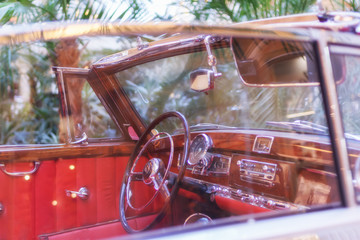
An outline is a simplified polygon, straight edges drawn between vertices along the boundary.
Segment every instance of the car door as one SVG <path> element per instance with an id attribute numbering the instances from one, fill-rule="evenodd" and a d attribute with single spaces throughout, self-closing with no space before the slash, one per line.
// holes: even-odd
<path id="1" fill-rule="evenodd" d="M 133 142 L 125 137 L 110 117 L 86 82 L 89 71 L 85 69 L 63 68 L 53 68 L 54 73 L 49 73 L 53 82 L 49 85 L 55 89 L 47 93 L 50 97 L 42 96 L 35 105 L 25 101 L 16 101 L 24 96 L 20 94 L 22 81 L 18 81 L 14 93 L 2 98 L 2 143 L 0 151 L 0 239 L 32 239 L 44 234 L 57 233 L 76 228 L 111 221 L 118 219 L 118 205 L 119 191 L 122 175 L 133 146 Z M 25 66 L 21 77 L 29 79 L 30 68 L 24 70 Z M 80 86 L 80 96 L 74 94 L 76 86 Z M 54 132 L 46 132 L 50 126 L 54 128 Z M 58 89 L 54 88 L 57 80 Z M 80 103 L 80 108 L 74 103 Z M 34 112 L 38 115 L 34 118 Z M 31 110 L 26 109 L 30 106 Z"/>

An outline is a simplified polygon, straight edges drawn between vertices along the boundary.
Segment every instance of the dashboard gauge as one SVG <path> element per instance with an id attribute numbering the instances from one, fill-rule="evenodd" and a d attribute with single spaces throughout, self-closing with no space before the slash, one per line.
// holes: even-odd
<path id="1" fill-rule="evenodd" d="M 192 166 L 197 165 L 201 165 L 205 166 L 208 164 L 208 160 L 206 155 L 208 150 L 212 147 L 212 141 L 210 137 L 208 135 L 204 134 L 200 134 L 195 137 L 192 142 L 190 146 L 190 151 L 189 155 L 188 164 Z"/>

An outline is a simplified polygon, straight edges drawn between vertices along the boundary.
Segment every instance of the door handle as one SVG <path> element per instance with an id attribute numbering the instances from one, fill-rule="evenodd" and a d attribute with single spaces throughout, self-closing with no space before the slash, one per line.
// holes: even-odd
<path id="1" fill-rule="evenodd" d="M 31 170 L 27 172 L 11 172 L 7 171 L 4 163 L 0 163 L 0 169 L 6 174 L 10 176 L 17 177 L 19 177 L 33 174 L 34 173 L 37 171 L 40 165 L 40 162 L 36 161 L 35 163 L 34 161 L 34 168 Z"/>
<path id="2" fill-rule="evenodd" d="M 90 194 L 89 190 L 85 187 L 81 187 L 78 191 L 65 190 L 66 194 L 66 196 L 73 198 L 76 198 L 77 197 L 83 200 L 87 200 L 88 199 Z"/>

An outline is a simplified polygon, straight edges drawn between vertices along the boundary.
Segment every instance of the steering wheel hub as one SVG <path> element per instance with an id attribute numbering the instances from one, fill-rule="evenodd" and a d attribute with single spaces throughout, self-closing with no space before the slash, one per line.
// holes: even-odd
<path id="1" fill-rule="evenodd" d="M 143 179 L 144 183 L 148 185 L 152 184 L 159 185 L 155 183 L 159 183 L 160 184 L 165 173 L 165 166 L 162 160 L 158 158 L 153 158 L 149 160 L 144 167 L 143 170 L 142 175 L 143 173 Z"/>

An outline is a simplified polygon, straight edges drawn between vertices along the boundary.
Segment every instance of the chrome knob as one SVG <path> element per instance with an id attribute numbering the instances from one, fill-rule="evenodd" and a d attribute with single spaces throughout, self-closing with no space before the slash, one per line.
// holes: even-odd
<path id="1" fill-rule="evenodd" d="M 256 198 L 252 195 L 245 195 L 241 197 L 241 200 L 244 202 L 250 203 L 254 203 L 255 199 Z"/>
<path id="2" fill-rule="evenodd" d="M 148 185 L 155 185 L 155 187 L 161 186 L 160 185 L 161 183 L 165 174 L 165 166 L 162 160 L 158 158 L 153 158 L 149 160 L 144 167 L 142 174 L 144 183 Z"/>
<path id="3" fill-rule="evenodd" d="M 88 199 L 90 194 L 89 190 L 85 187 L 81 187 L 78 191 L 65 190 L 67 196 L 73 198 L 78 198 L 83 200 L 87 200 Z"/>
<path id="4" fill-rule="evenodd" d="M 260 196 L 256 199 L 256 204 L 260 206 L 262 206 L 266 203 L 266 199 L 264 197 Z"/>
<path id="5" fill-rule="evenodd" d="M 266 201 L 266 206 L 269 208 L 274 208 L 275 206 L 275 202 L 273 200 L 270 200 Z"/>
<path id="6" fill-rule="evenodd" d="M 231 196 L 231 191 L 229 189 L 225 188 L 224 189 L 223 187 L 222 192 L 223 195 L 228 197 Z"/>
<path id="7" fill-rule="evenodd" d="M 2 203 L 0 201 L 0 216 L 4 211 L 4 207 Z"/>

